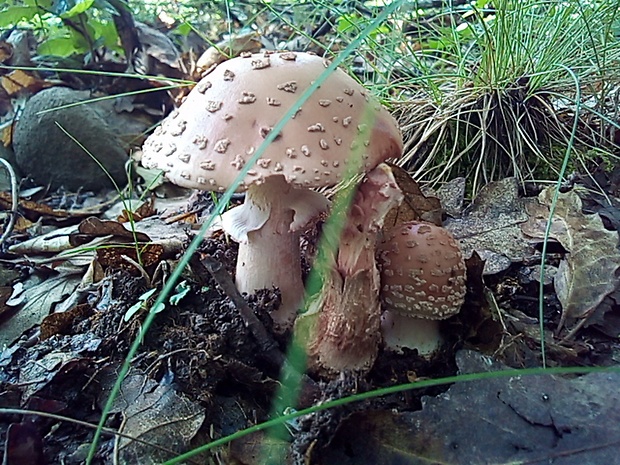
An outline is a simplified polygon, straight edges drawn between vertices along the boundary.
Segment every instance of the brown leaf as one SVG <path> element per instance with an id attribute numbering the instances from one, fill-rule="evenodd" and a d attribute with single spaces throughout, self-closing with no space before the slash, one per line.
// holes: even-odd
<path id="1" fill-rule="evenodd" d="M 8 74 L 0 77 L 0 84 L 7 94 L 12 97 L 22 92 L 34 93 L 41 89 L 44 83 L 26 71 L 20 70 L 14 70 Z"/>
<path id="2" fill-rule="evenodd" d="M 121 391 L 111 408 L 111 413 L 118 413 L 123 420 L 120 431 L 143 441 L 139 442 L 120 437 L 115 444 L 115 450 L 119 457 L 119 463 L 161 463 L 191 448 L 191 442 L 201 428 L 205 419 L 204 408 L 174 390 L 172 383 L 158 383 L 137 369 L 132 368 L 122 382 Z M 99 404 L 105 404 L 117 376 L 112 369 L 98 378 L 100 388 Z M 196 463 L 207 463 L 207 459 L 200 456 L 196 459 Z"/>
<path id="3" fill-rule="evenodd" d="M 13 125 L 8 125 L 0 130 L 0 143 L 7 147 L 12 143 L 13 129 Z M 3 92 L 0 88 L 0 117 L 5 115 L 12 109 L 10 101 L 7 97 L 6 101 L 3 97 Z"/>
<path id="4" fill-rule="evenodd" d="M 432 464 L 504 464 L 508 463 L 605 464 L 618 463 L 618 438 L 620 434 L 620 396 L 618 389 L 620 374 L 611 372 L 593 373 L 573 379 L 548 375 L 513 377 L 496 377 L 452 384 L 444 394 L 422 397 L 420 410 L 398 413 L 361 406 L 358 411 L 341 422 L 325 447 L 316 446 L 312 459 L 306 463 L 376 465 L 394 464 L 409 465 Z M 455 358 L 461 374 L 503 370 L 507 368 L 473 351 L 460 351 Z M 557 435 L 558 430 L 571 434 Z"/>
<path id="5" fill-rule="evenodd" d="M 142 243 L 150 242 L 149 236 L 143 233 L 136 231 L 135 233 L 125 228 L 121 223 L 110 220 L 101 220 L 95 217 L 89 217 L 82 221 L 79 226 L 77 234 L 71 234 L 70 239 L 71 245 L 76 246 L 82 245 L 90 241 L 93 237 L 112 236 L 117 241 L 125 243 L 141 242 Z"/>
<path id="6" fill-rule="evenodd" d="M 407 171 L 400 167 L 389 164 L 398 186 L 404 194 L 404 198 L 400 205 L 392 210 L 386 217 L 383 229 L 387 230 L 409 221 L 426 221 L 441 226 L 442 224 L 442 209 L 439 199 L 435 197 L 428 197 L 423 194 L 417 182 L 413 180 Z"/>
<path id="7" fill-rule="evenodd" d="M 154 203 L 151 197 L 144 202 L 140 206 L 132 212 L 128 211 L 125 208 L 120 216 L 117 219 L 118 222 L 124 223 L 132 221 L 137 222 L 142 220 L 155 214 L 155 210 L 153 207 Z"/>
<path id="8" fill-rule="evenodd" d="M 251 32 L 233 36 L 217 43 L 216 45 L 208 48 L 198 59 L 196 63 L 196 67 L 199 74 L 203 73 L 215 64 L 219 64 L 228 58 L 223 52 L 233 57 L 238 55 L 242 52 L 246 51 L 253 52 L 258 52 L 262 46 L 259 35 L 254 31 Z"/>
<path id="9" fill-rule="evenodd" d="M 511 263 L 518 262 L 535 255 L 534 249 L 524 238 L 519 225 L 528 219 L 523 203 L 523 199 L 519 198 L 517 182 L 513 177 L 488 184 L 480 191 L 470 207 L 466 209 L 461 218 L 448 218 L 444 225 L 459 242 L 465 258 L 470 257 L 475 250 L 485 262 L 485 275 L 493 274 L 507 269 Z"/>
<path id="10" fill-rule="evenodd" d="M 586 215 L 582 213 L 582 202 L 576 192 L 559 193 L 550 231 L 550 238 L 558 241 L 568 253 L 558 268 L 554 283 L 555 289 L 563 309 L 563 318 L 576 319 L 587 317 L 602 301 L 605 297 L 615 290 L 619 283 L 616 273 L 620 268 L 620 253 L 618 249 L 618 232 L 605 229 L 601 219 L 597 214 Z M 543 239 L 550 207 L 553 201 L 554 188 L 546 188 L 538 197 L 538 201 L 529 202 L 526 206 L 530 219 L 522 225 L 523 232 L 533 237 Z"/>
<path id="11" fill-rule="evenodd" d="M 19 207 L 27 213 L 35 214 L 36 217 L 45 216 L 59 218 L 65 218 L 71 216 L 66 210 L 57 210 L 52 208 L 47 205 L 28 200 L 20 199 L 19 202 Z M 10 209 L 12 204 L 12 196 L 6 192 L 0 192 L 0 205 L 5 209 Z M 33 215 L 25 215 L 29 217 Z"/>
<path id="12" fill-rule="evenodd" d="M 9 425 L 6 435 L 5 444 L 4 463 L 8 465 L 29 463 L 33 464 L 46 462 L 45 456 L 43 452 L 43 435 L 38 426 L 32 422 L 25 420 L 21 423 L 13 423 Z"/>
<path id="13" fill-rule="evenodd" d="M 122 269 L 127 271 L 134 275 L 139 275 L 140 272 L 132 262 L 138 263 L 145 269 L 159 263 L 164 253 L 164 247 L 158 244 L 138 244 L 138 251 L 133 244 L 128 244 L 124 246 L 107 246 L 96 249 L 97 259 L 103 268 Z M 131 261 L 128 260 L 123 257 L 129 257 Z"/>
<path id="14" fill-rule="evenodd" d="M 47 339 L 55 335 L 64 334 L 77 318 L 82 318 L 89 313 L 90 307 L 88 304 L 82 304 L 71 308 L 73 309 L 63 312 L 53 313 L 44 318 L 40 327 L 40 339 L 43 340 Z"/>
<path id="15" fill-rule="evenodd" d="M 20 215 L 18 215 L 16 219 L 14 227 L 14 231 L 19 232 L 23 232 L 27 231 L 28 228 L 32 227 L 34 223 L 26 218 Z"/>
<path id="16" fill-rule="evenodd" d="M 43 320 L 57 304 L 73 293 L 80 282 L 82 276 L 61 274 L 45 277 L 39 276 L 33 276 L 21 294 L 14 296 L 8 301 L 8 305 L 20 309 L 3 324 L 0 333 L 0 346 L 7 346 L 12 343 L 26 331 L 36 325 L 40 324 Z"/>
<path id="17" fill-rule="evenodd" d="M 13 46 L 9 43 L 5 41 L 1 41 L 3 42 L 0 42 L 0 63 L 8 63 L 11 58 L 13 55 Z"/>
<path id="18" fill-rule="evenodd" d="M 182 69 L 180 54 L 171 40 L 163 33 L 152 27 L 140 22 L 136 22 L 136 32 L 143 50 L 145 51 L 147 55 L 153 59 L 153 65 L 156 70 L 159 64 L 178 70 Z"/>
<path id="19" fill-rule="evenodd" d="M 7 300 L 10 298 L 13 291 L 13 286 L 0 286 L 0 322 L 11 312 L 14 310 L 6 305 Z"/>

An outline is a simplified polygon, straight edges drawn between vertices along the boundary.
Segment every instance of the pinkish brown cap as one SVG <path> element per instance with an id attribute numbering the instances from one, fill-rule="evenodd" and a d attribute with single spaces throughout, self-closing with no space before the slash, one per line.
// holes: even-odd
<path id="1" fill-rule="evenodd" d="M 381 272 L 381 298 L 384 309 L 409 317 L 439 320 L 447 318 L 459 312 L 460 308 L 463 303 L 466 290 L 466 267 L 460 250 L 457 243 L 450 233 L 445 229 L 430 223 L 411 221 L 403 224 L 391 230 L 379 249 L 378 261 Z"/>
<path id="2" fill-rule="evenodd" d="M 325 60 L 313 54 L 296 52 L 249 54 L 229 60 L 215 67 L 195 86 L 179 109 L 168 116 L 144 144 L 142 162 L 145 167 L 161 169 L 171 182 L 185 187 L 206 190 L 223 191 L 231 185 L 243 167 L 273 127 L 326 67 Z M 346 173 L 348 160 L 355 147 L 362 147 L 363 171 L 368 171 L 386 159 L 401 156 L 402 140 L 396 120 L 364 88 L 342 70 L 338 69 L 331 73 L 291 120 L 248 173 L 238 190 L 246 190 L 251 184 L 261 184 L 268 176 L 281 175 L 295 187 L 321 187 L 336 185 Z"/>

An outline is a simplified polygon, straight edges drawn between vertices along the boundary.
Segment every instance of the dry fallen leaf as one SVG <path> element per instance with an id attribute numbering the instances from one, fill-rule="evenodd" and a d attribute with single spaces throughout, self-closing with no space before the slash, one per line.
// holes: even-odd
<path id="1" fill-rule="evenodd" d="M 150 198 L 145 201 L 138 207 L 129 211 L 127 209 L 123 209 L 121 214 L 118 216 L 117 221 L 121 223 L 134 222 L 138 222 L 142 220 L 155 214 L 154 203 L 152 198 Z"/>
<path id="2" fill-rule="evenodd" d="M 219 42 L 213 46 L 208 48 L 198 59 L 196 63 L 198 78 L 202 77 L 202 74 L 212 66 L 221 63 L 229 57 L 233 57 L 245 51 L 254 52 L 258 52 L 261 47 L 260 36 L 254 31 L 249 33 L 245 33 L 228 38 Z"/>
<path id="3" fill-rule="evenodd" d="M 443 208 L 448 215 L 454 217 L 460 217 L 462 214 L 466 188 L 466 179 L 463 177 L 459 177 L 451 180 L 441 186 L 436 190 L 436 194 L 440 201 Z"/>
<path id="4" fill-rule="evenodd" d="M 76 320 L 85 318 L 91 310 L 89 304 L 80 304 L 67 311 L 50 314 L 43 319 L 40 326 L 40 339 L 44 340 L 56 335 L 64 334 Z"/>
<path id="5" fill-rule="evenodd" d="M 353 414 L 342 421 L 328 445 L 316 451 L 310 463 L 371 465 L 470 464 L 526 464 L 585 465 L 618 463 L 618 439 L 620 435 L 620 395 L 617 388 L 620 378 L 618 372 L 592 373 L 571 380 L 552 375 L 500 377 L 455 383 L 443 394 L 422 397 L 420 410 L 397 412 L 367 408 Z M 489 357 L 470 351 L 460 351 L 455 357 L 460 373 L 475 373 L 502 370 L 506 368 Z"/>
<path id="6" fill-rule="evenodd" d="M 563 319 L 581 319 L 589 316 L 605 297 L 615 290 L 619 282 L 616 273 L 620 267 L 620 253 L 618 249 L 618 232 L 606 230 L 598 214 L 582 214 L 582 202 L 575 191 L 560 193 L 556 205 L 549 237 L 558 241 L 568 253 L 559 265 L 554 282 L 555 289 L 563 309 Z M 549 208 L 552 203 L 554 192 L 553 188 L 547 188 L 538 195 L 538 200 L 527 203 L 526 209 L 531 218 L 521 226 L 524 233 L 538 239 L 543 239 L 549 215 Z"/>
<path id="7" fill-rule="evenodd" d="M 469 258 L 475 250 L 485 262 L 484 274 L 489 275 L 505 270 L 514 262 L 520 262 L 527 258 L 534 256 L 536 252 L 533 248 L 524 238 L 519 226 L 528 219 L 524 206 L 524 201 L 518 195 L 517 181 L 513 178 L 509 178 L 491 183 L 482 189 L 469 208 L 464 211 L 461 218 L 449 218 L 445 221 L 444 225 L 454 236 L 459 242 L 465 258 Z"/>
<path id="8" fill-rule="evenodd" d="M 404 196 L 403 201 L 389 212 L 384 221 L 384 231 L 402 224 L 408 221 L 426 221 L 441 226 L 442 224 L 442 209 L 441 204 L 438 198 L 424 195 L 418 184 L 413 179 L 406 170 L 393 164 L 389 164 L 397 184 Z"/>
<path id="9" fill-rule="evenodd" d="M 74 274 L 60 273 L 49 277 L 39 276 L 33 276 L 29 279 L 25 288 L 21 293 L 15 292 L 6 304 L 13 307 L 18 307 L 16 313 L 0 326 L 0 347 L 5 347 L 10 345 L 26 331 L 41 322 L 54 308 L 60 302 L 73 292 L 80 282 L 80 276 Z"/>
<path id="10" fill-rule="evenodd" d="M 31 73 L 21 70 L 15 70 L 0 78 L 0 84 L 9 96 L 13 97 L 21 92 L 26 91 L 29 93 L 34 93 L 41 89 L 44 86 L 42 81 L 35 77 Z"/>
<path id="11" fill-rule="evenodd" d="M 123 419 L 120 431 L 145 442 L 134 441 L 120 437 L 115 443 L 115 448 L 119 456 L 119 463 L 134 463 L 149 464 L 160 463 L 188 450 L 192 439 L 196 436 L 205 419 L 204 408 L 174 390 L 173 384 L 164 382 L 158 383 L 137 369 L 132 369 L 123 380 L 120 393 L 112 405 L 111 413 L 119 413 Z M 105 403 L 117 376 L 112 370 L 99 379 L 102 390 L 99 399 L 100 403 Z M 203 462 L 199 455 L 198 461 Z"/>
<path id="12" fill-rule="evenodd" d="M 35 218 L 43 217 L 64 218 L 72 216 L 67 210 L 54 209 L 47 205 L 37 202 L 19 198 L 19 206 L 27 216 Z M 0 206 L 6 209 L 10 209 L 12 204 L 12 198 L 10 194 L 6 192 L 0 192 Z"/>

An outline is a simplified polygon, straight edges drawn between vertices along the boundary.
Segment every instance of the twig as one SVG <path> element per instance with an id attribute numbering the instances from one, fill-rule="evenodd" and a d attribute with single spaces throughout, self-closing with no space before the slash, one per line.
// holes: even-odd
<path id="1" fill-rule="evenodd" d="M 148 286 L 150 287 L 151 281 L 144 267 L 130 257 L 126 255 L 121 255 L 121 258 L 132 265 L 138 270 L 140 274 L 145 280 Z"/>
<path id="2" fill-rule="evenodd" d="M 257 317 L 237 289 L 230 275 L 223 269 L 222 264 L 209 255 L 201 254 L 201 259 L 195 263 L 206 268 L 223 291 L 231 300 L 241 316 L 244 322 L 256 340 L 264 355 L 263 359 L 274 368 L 280 371 L 285 378 L 297 379 L 300 387 L 298 400 L 300 408 L 311 405 L 320 397 L 321 387 L 303 371 L 303 367 L 298 367 L 289 361 L 285 355 L 280 351 L 276 342 Z"/>
<path id="3" fill-rule="evenodd" d="M 201 211 L 198 207 L 187 212 L 168 217 L 164 221 L 165 224 L 172 224 L 176 222 L 182 221 Z"/>
<path id="4" fill-rule="evenodd" d="M 222 266 L 222 264 L 209 255 L 201 255 L 200 264 L 206 268 L 236 308 L 244 322 L 256 340 L 264 355 L 263 359 L 276 369 L 280 370 L 282 377 L 296 379 L 299 387 L 299 403 L 301 407 L 311 405 L 320 397 L 321 387 L 299 367 L 289 361 L 279 348 L 276 342 L 256 316 L 235 285 L 231 277 Z"/>
<path id="5" fill-rule="evenodd" d="M 15 224 L 17 214 L 18 204 L 17 177 L 13 168 L 11 164 L 6 160 L 0 157 L 0 162 L 9 174 L 10 181 L 11 185 L 11 193 L 12 201 L 10 217 L 9 222 L 6 227 L 5 230 L 0 238 L 0 246 L 3 244 L 11 233 Z"/>
<path id="6" fill-rule="evenodd" d="M 267 331 L 264 326 L 254 313 L 237 289 L 229 274 L 224 269 L 221 263 L 208 255 L 203 255 L 200 260 L 224 292 L 231 300 L 241 316 L 244 322 L 256 340 L 261 350 L 268 356 L 269 360 L 281 367 L 287 361 L 284 355 L 279 349 L 276 342 Z"/>

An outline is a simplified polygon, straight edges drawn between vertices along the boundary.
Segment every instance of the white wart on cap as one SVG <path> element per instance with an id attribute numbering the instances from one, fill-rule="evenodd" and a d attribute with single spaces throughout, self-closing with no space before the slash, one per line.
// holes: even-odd
<path id="1" fill-rule="evenodd" d="M 245 203 L 225 213 L 222 219 L 224 229 L 240 244 L 236 276 L 239 291 L 251 293 L 258 289 L 276 287 L 282 292 L 282 305 L 272 315 L 279 329 L 290 328 L 303 294 L 298 231 L 328 207 L 328 201 L 321 195 L 309 189 L 336 185 L 348 172 L 353 152 L 362 158 L 353 161 L 361 172 L 369 171 L 386 159 L 401 156 L 402 141 L 397 122 L 365 89 L 343 71 L 338 69 L 331 73 L 291 119 L 248 172 L 236 190 L 247 191 Z M 172 113 L 144 144 L 142 162 L 145 167 L 162 169 L 169 180 L 184 187 L 221 192 L 228 189 L 273 128 L 304 92 L 325 70 L 327 64 L 324 59 L 309 53 L 278 52 L 243 55 L 217 65 L 198 83 L 178 110 Z"/>
<path id="2" fill-rule="evenodd" d="M 418 350 L 421 355 L 427 356 L 433 353 L 441 343 L 437 321 L 448 318 L 458 313 L 463 303 L 466 290 L 466 267 L 458 244 L 447 230 L 430 223 L 412 221 L 403 224 L 391 230 L 379 248 L 378 261 L 381 272 L 381 290 L 380 294 L 384 312 L 382 324 L 385 346 L 398 351 L 405 347 Z"/>

